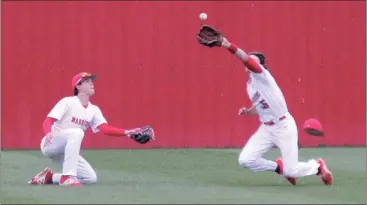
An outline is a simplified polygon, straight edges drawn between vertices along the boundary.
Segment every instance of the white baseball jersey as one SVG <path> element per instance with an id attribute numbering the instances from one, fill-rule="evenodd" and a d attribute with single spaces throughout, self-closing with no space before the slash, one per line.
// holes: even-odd
<path id="1" fill-rule="evenodd" d="M 261 122 L 267 122 L 275 120 L 278 120 L 288 112 L 288 110 L 286 102 L 282 92 L 276 82 L 272 75 L 261 65 L 260 65 L 262 69 L 263 73 L 255 73 L 250 70 L 250 78 L 248 82 L 247 89 L 248 96 L 251 100 L 254 107 L 255 107 Z"/>
<path id="2" fill-rule="evenodd" d="M 90 127 L 93 133 L 95 133 L 99 131 L 97 127 L 102 124 L 107 122 L 98 106 L 93 105 L 90 101 L 86 109 L 82 104 L 77 96 L 70 97 L 66 97 L 60 100 L 53 108 L 47 116 L 58 120 L 53 124 L 53 129 L 62 129 L 60 130 L 71 128 L 79 128 L 85 131 Z"/>

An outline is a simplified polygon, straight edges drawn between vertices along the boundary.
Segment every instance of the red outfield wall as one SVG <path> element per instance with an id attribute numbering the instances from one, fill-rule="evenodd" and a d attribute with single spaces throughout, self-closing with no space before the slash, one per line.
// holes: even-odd
<path id="1" fill-rule="evenodd" d="M 110 124 L 127 128 L 149 124 L 155 127 L 158 140 L 143 147 L 129 140 L 88 133 L 83 146 L 89 148 L 196 147 L 213 147 L 232 146 L 241 147 L 258 126 L 257 117 L 237 117 L 238 107 L 249 104 L 245 91 L 246 74 L 240 62 L 223 49 L 209 49 L 199 46 L 195 38 L 200 24 L 198 13 L 205 11 L 209 17 L 207 23 L 217 26 L 234 42 L 248 51 L 260 50 L 267 54 L 270 67 L 284 93 L 291 111 L 300 126 L 306 118 L 315 117 L 321 120 L 326 130 L 325 138 L 310 138 L 300 131 L 300 143 L 305 146 L 324 144 L 332 146 L 341 145 L 365 145 L 366 134 L 365 45 L 366 27 L 365 2 L 352 1 L 348 2 L 316 1 L 305 2 L 287 1 L 265 2 L 248 1 L 240 2 L 153 2 L 122 2 L 118 1 L 104 2 L 77 1 L 73 2 L 2 2 L 2 121 L 1 142 L 4 149 L 38 148 L 42 133 L 42 122 L 53 105 L 63 96 L 71 94 L 70 83 L 72 75 L 81 71 L 97 72 L 96 95 L 92 100 L 99 105 Z"/>

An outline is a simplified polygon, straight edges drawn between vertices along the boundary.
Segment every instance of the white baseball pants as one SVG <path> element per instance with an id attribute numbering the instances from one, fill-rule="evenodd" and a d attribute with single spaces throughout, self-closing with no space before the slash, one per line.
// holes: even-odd
<path id="1" fill-rule="evenodd" d="M 265 159 L 261 157 L 275 145 L 280 149 L 283 163 L 283 175 L 289 177 L 297 178 L 311 175 L 315 175 L 318 171 L 319 165 L 313 158 L 307 162 L 298 162 L 298 130 L 294 119 L 290 114 L 284 119 L 271 126 L 262 124 L 245 145 L 239 155 L 238 162 L 241 167 L 245 167 L 255 172 L 266 171 L 275 171 L 277 167 L 276 162 Z"/>
<path id="2" fill-rule="evenodd" d="M 61 176 L 64 175 L 76 176 L 81 183 L 86 184 L 91 184 L 97 182 L 97 176 L 94 170 L 91 166 L 80 154 L 80 150 L 82 141 L 84 137 L 84 131 L 80 129 L 73 128 L 60 131 L 53 133 L 52 137 L 44 137 L 41 142 L 41 151 L 43 155 L 49 157 L 52 161 L 57 163 L 61 165 L 62 169 L 62 173 L 55 173 L 53 177 L 53 183 L 59 183 Z"/>

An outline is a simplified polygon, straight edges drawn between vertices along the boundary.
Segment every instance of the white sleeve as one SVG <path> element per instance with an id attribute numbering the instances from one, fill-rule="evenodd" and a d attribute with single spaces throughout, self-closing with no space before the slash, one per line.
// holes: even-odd
<path id="1" fill-rule="evenodd" d="M 92 119 L 91 125 L 90 126 L 92 130 L 93 133 L 96 133 L 100 131 L 98 128 L 98 126 L 102 124 L 107 123 L 107 122 L 98 106 L 95 106 L 95 113 Z"/>
<path id="2" fill-rule="evenodd" d="M 56 118 L 54 119 L 61 120 L 64 115 L 67 111 L 69 106 L 69 102 L 70 102 L 68 97 L 64 97 L 66 98 L 61 99 L 53 108 L 50 112 L 47 117 Z"/>

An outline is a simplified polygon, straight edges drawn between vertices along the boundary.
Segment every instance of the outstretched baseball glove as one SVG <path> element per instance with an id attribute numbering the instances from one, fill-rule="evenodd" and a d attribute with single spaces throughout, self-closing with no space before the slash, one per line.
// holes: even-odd
<path id="1" fill-rule="evenodd" d="M 145 127 L 137 128 L 133 129 L 128 131 L 127 136 L 128 136 L 132 139 L 141 144 L 144 144 L 150 141 L 155 139 L 154 131 L 152 127 L 150 126 L 143 126 Z"/>
<path id="2" fill-rule="evenodd" d="M 222 34 L 216 29 L 211 26 L 207 25 L 202 25 L 198 34 L 197 35 L 198 42 L 203 45 L 208 47 L 221 46 L 223 38 Z"/>

